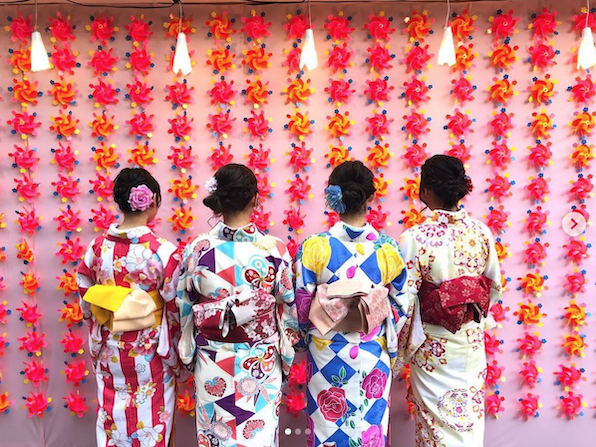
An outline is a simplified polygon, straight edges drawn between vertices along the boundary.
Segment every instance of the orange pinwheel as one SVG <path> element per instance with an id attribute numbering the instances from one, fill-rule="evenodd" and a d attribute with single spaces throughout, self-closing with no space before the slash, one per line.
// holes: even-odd
<path id="1" fill-rule="evenodd" d="M 547 276 L 541 276 L 539 272 L 533 273 L 533 272 L 525 275 L 524 277 L 518 278 L 521 282 L 520 288 L 527 294 L 532 294 L 537 297 L 541 297 L 541 292 L 546 289 L 545 282 L 548 278 Z"/>
<path id="2" fill-rule="evenodd" d="M 107 170 L 119 166 L 118 160 L 119 156 L 115 151 L 116 145 L 112 144 L 109 145 L 102 141 L 99 147 L 92 147 L 93 155 L 90 160 L 96 162 L 96 170 L 106 169 Z"/>
<path id="3" fill-rule="evenodd" d="M 513 313 L 518 317 L 518 323 L 521 324 L 542 326 L 542 322 L 541 321 L 542 317 L 546 317 L 548 315 L 541 312 L 541 305 L 535 305 L 531 303 L 527 304 L 519 303 L 519 310 Z"/>
<path id="4" fill-rule="evenodd" d="M 173 186 L 167 191 L 174 194 L 176 200 L 186 203 L 189 199 L 193 199 L 197 197 L 196 191 L 198 186 L 192 184 L 192 178 L 184 178 L 180 179 L 171 180 L 170 182 Z"/>
<path id="5" fill-rule="evenodd" d="M 380 199 L 384 198 L 387 195 L 389 186 L 391 184 L 391 180 L 385 180 L 384 175 L 380 174 L 374 178 L 373 182 L 376 190 L 375 198 Z"/>
<path id="6" fill-rule="evenodd" d="M 420 182 L 420 177 L 416 177 L 412 179 L 406 178 L 404 179 L 405 183 L 403 187 L 399 190 L 403 191 L 406 198 L 412 200 L 416 200 L 419 198 Z"/>
<path id="7" fill-rule="evenodd" d="M 293 115 L 287 115 L 289 122 L 285 126 L 293 135 L 299 138 L 299 140 L 303 140 L 305 136 L 310 134 L 313 131 L 310 129 L 311 123 L 307 115 L 304 115 L 297 110 Z"/>
<path id="8" fill-rule="evenodd" d="M 503 79 L 494 78 L 494 84 L 488 88 L 490 100 L 499 103 L 503 104 L 507 104 L 510 99 L 518 93 L 514 90 L 514 86 L 518 83 L 515 81 L 509 81 L 507 74 Z"/>
<path id="9" fill-rule="evenodd" d="M 209 50 L 208 53 L 209 58 L 206 64 L 213 67 L 214 72 L 218 73 L 227 71 L 235 68 L 235 63 L 234 65 L 233 60 L 236 55 L 230 52 L 229 48 L 223 48 L 219 47 L 214 50 Z"/>
<path id="10" fill-rule="evenodd" d="M 328 158 L 330 166 L 335 167 L 341 164 L 346 161 L 350 160 L 350 148 L 346 148 L 343 146 L 337 146 L 331 145 L 329 153 L 325 155 L 325 158 Z"/>
<path id="11" fill-rule="evenodd" d="M 577 113 L 574 120 L 569 124 L 572 128 L 573 133 L 581 137 L 587 136 L 591 134 L 593 129 L 596 124 L 595 118 L 596 112 L 590 113 L 587 108 L 584 108 L 582 112 Z"/>
<path id="12" fill-rule="evenodd" d="M 373 147 L 368 149 L 368 155 L 366 159 L 372 169 L 381 169 L 387 167 L 389 161 L 393 154 L 389 152 L 389 144 L 382 145 L 378 144 Z"/>
<path id="13" fill-rule="evenodd" d="M 168 220 L 172 225 L 173 231 L 180 231 L 183 233 L 192 228 L 192 224 L 196 217 L 192 215 L 192 208 L 180 207 L 182 208 L 172 208 L 173 214 Z"/>
<path id="14" fill-rule="evenodd" d="M 224 40 L 227 42 L 231 42 L 231 36 L 237 32 L 237 30 L 233 28 L 233 22 L 228 17 L 226 11 L 223 11 L 221 15 L 218 15 L 215 11 L 211 15 L 211 19 L 205 22 L 209 29 L 209 36 L 213 37 L 217 40 Z"/>
<path id="15" fill-rule="evenodd" d="M 77 90 L 74 88 L 74 84 L 72 80 L 68 81 L 61 79 L 58 81 L 51 81 L 52 88 L 47 93 L 52 96 L 53 100 L 53 105 L 60 105 L 64 109 L 71 105 L 75 105 L 75 95 L 77 94 Z"/>
<path id="16" fill-rule="evenodd" d="M 550 75 L 546 75 L 545 79 L 533 78 L 534 83 L 529 87 L 530 95 L 528 99 L 529 102 L 533 102 L 537 105 L 542 104 L 546 105 L 551 103 L 553 101 L 551 99 L 554 94 L 554 88 L 555 82 L 550 80 Z"/>
<path id="17" fill-rule="evenodd" d="M 410 42 L 419 41 L 424 41 L 424 38 L 428 36 L 431 30 L 430 26 L 434 23 L 434 19 L 428 19 L 428 13 L 426 10 L 421 13 L 416 12 L 418 11 L 413 11 L 411 16 L 405 17 L 404 22 L 406 23 L 406 27 L 403 32 L 408 35 Z"/>
<path id="18" fill-rule="evenodd" d="M 571 300 L 569 305 L 564 308 L 564 313 L 563 318 L 567 324 L 571 326 L 576 330 L 580 326 L 587 324 L 586 319 L 588 315 L 587 313 L 585 304 L 578 304 L 573 300 Z"/>
<path id="19" fill-rule="evenodd" d="M 345 114 L 340 113 L 337 110 L 334 116 L 328 117 L 329 122 L 326 128 L 329 132 L 331 136 L 341 139 L 349 134 L 349 129 L 354 123 L 354 121 L 349 119 L 349 112 L 346 111 Z"/>
<path id="20" fill-rule="evenodd" d="M 473 52 L 473 43 L 468 45 L 462 45 L 456 48 L 456 62 L 453 69 L 461 71 L 469 70 L 472 66 L 473 61 L 478 54 Z"/>
<path id="21" fill-rule="evenodd" d="M 59 137 L 69 138 L 80 133 L 79 128 L 78 130 L 77 125 L 80 121 L 73 118 L 72 111 L 66 114 L 62 112 L 59 116 L 55 117 L 51 117 L 53 124 L 50 128 L 51 131 L 55 131 Z"/>
<path id="22" fill-rule="evenodd" d="M 409 209 L 411 210 L 405 211 L 401 211 L 404 215 L 401 222 L 402 222 L 406 229 L 416 225 L 423 223 L 426 219 L 424 215 L 421 211 L 414 208 Z"/>
<path id="23" fill-rule="evenodd" d="M 248 87 L 244 91 L 247 98 L 248 102 L 252 103 L 254 108 L 258 108 L 261 104 L 267 104 L 268 98 L 271 92 L 268 88 L 268 81 L 264 83 L 258 78 L 252 82 L 247 80 Z"/>
<path id="24" fill-rule="evenodd" d="M 491 65 L 502 70 L 508 69 L 515 61 L 519 59 L 514 53 L 520 48 L 516 46 L 512 47 L 507 44 L 503 44 L 495 47 L 493 51 L 489 52 L 489 57 L 491 57 Z"/>
<path id="25" fill-rule="evenodd" d="M 283 91 L 287 96 L 286 103 L 292 102 L 296 104 L 304 103 L 308 98 L 314 91 L 310 86 L 310 80 L 305 81 L 300 78 L 296 78 L 298 79 L 288 80 L 288 85 Z"/>
<path id="26" fill-rule="evenodd" d="M 577 333 L 573 333 L 575 334 L 565 336 L 562 346 L 567 354 L 567 355 L 572 356 L 584 357 L 585 355 L 584 351 L 588 346 L 585 342 L 585 337 Z"/>
<path id="27" fill-rule="evenodd" d="M 529 127 L 531 128 L 533 134 L 536 139 L 546 139 L 550 138 L 550 131 L 555 127 L 550 116 L 544 112 L 538 113 L 534 112 L 532 115 L 533 118 L 531 122 Z"/>
<path id="28" fill-rule="evenodd" d="M 589 166 L 589 162 L 594 158 L 593 146 L 589 146 L 586 144 L 582 144 L 580 145 L 576 145 L 573 152 L 570 157 L 574 166 L 579 169 L 586 168 Z"/>
<path id="29" fill-rule="evenodd" d="M 131 157 L 127 162 L 132 163 L 137 166 L 144 167 L 157 163 L 157 158 L 155 158 L 155 148 L 150 148 L 148 144 L 138 143 L 135 148 L 128 151 L 131 155 Z"/>
<path id="30" fill-rule="evenodd" d="M 29 81 L 27 77 L 23 77 L 21 81 L 13 79 L 14 86 L 8 89 L 11 90 L 13 94 L 13 102 L 18 102 L 25 108 L 28 104 L 37 105 L 38 103 L 38 97 L 42 94 L 37 89 L 37 82 L 33 82 Z"/>

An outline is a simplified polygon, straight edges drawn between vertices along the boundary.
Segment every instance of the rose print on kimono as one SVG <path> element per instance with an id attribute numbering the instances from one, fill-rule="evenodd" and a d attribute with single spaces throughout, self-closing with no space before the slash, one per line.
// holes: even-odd
<path id="1" fill-rule="evenodd" d="M 119 31 L 118 27 L 113 26 L 114 19 L 115 18 L 111 16 L 108 18 L 105 17 L 103 11 L 99 17 L 95 17 L 91 16 L 90 18 L 92 22 L 91 24 L 86 26 L 86 30 L 92 33 L 91 37 L 91 41 L 94 42 L 98 41 L 102 45 L 104 46 L 108 43 L 106 42 L 115 40 L 114 35 L 115 32 Z"/>
<path id="2" fill-rule="evenodd" d="M 583 104 L 587 104 L 592 102 L 592 98 L 596 95 L 596 87 L 592 80 L 590 75 L 588 74 L 585 79 L 578 77 L 575 78 L 576 84 L 567 88 L 567 91 L 571 92 L 571 96 L 570 100 L 574 100 L 577 105 Z"/>
<path id="3" fill-rule="evenodd" d="M 514 87 L 517 83 L 517 81 L 509 81 L 508 75 L 504 75 L 503 79 L 493 78 L 493 85 L 488 87 L 487 90 L 489 93 L 489 100 L 494 102 L 498 104 L 507 104 L 513 96 L 518 94 L 518 92 L 514 90 Z"/>
<path id="4" fill-rule="evenodd" d="M 348 411 L 348 409 L 345 392 L 342 388 L 334 387 L 330 387 L 329 389 L 323 390 L 317 395 L 317 404 L 318 408 L 325 420 L 334 423 L 343 418 Z"/>
<path id="5" fill-rule="evenodd" d="M 51 56 L 52 65 L 57 69 L 59 74 L 61 75 L 65 74 L 74 75 L 74 68 L 82 65 L 76 62 L 76 59 L 79 55 L 79 53 L 70 49 L 67 45 L 60 47 L 54 44 L 54 50 Z"/>
<path id="6" fill-rule="evenodd" d="M 221 141 L 216 148 L 212 148 L 213 153 L 210 157 L 210 162 L 211 160 L 213 170 L 216 170 L 225 165 L 231 163 L 233 159 L 233 155 L 231 152 L 231 145 L 225 146 Z"/>
<path id="7" fill-rule="evenodd" d="M 41 230 L 41 216 L 36 216 L 35 209 L 30 210 L 16 211 L 18 218 L 15 222 L 19 224 L 21 232 L 33 236 L 35 232 Z M 34 290 L 37 290 L 37 285 L 36 287 Z"/>
<path id="8" fill-rule="evenodd" d="M 346 73 L 348 67 L 353 66 L 355 62 L 351 61 L 351 60 L 354 55 L 353 51 L 348 50 L 347 43 L 343 43 L 343 45 L 338 45 L 334 46 L 331 50 L 327 52 L 328 55 L 327 66 L 332 69 L 333 73 L 342 72 Z"/>
<path id="9" fill-rule="evenodd" d="M 312 133 L 310 126 L 315 122 L 308 119 L 308 115 L 300 113 L 297 108 L 293 115 L 287 115 L 288 123 L 284 125 L 284 128 L 290 131 L 290 133 L 296 137 L 300 140 L 304 140 L 304 137 Z"/>
<path id="10" fill-rule="evenodd" d="M 246 33 L 248 41 L 261 39 L 263 37 L 269 37 L 271 34 L 268 28 L 271 26 L 272 22 L 266 22 L 264 18 L 265 14 L 264 11 L 257 15 L 256 11 L 252 10 L 250 17 L 242 17 L 243 26 L 239 31 Z"/>
<path id="11" fill-rule="evenodd" d="M 13 110 L 12 112 L 13 118 L 7 121 L 7 124 L 12 127 L 11 134 L 20 134 L 22 139 L 26 139 L 30 136 L 37 136 L 37 130 L 41 125 L 41 123 L 36 121 L 37 113 L 30 114 L 26 112 L 16 112 Z"/>
<path id="12" fill-rule="evenodd" d="M 540 113 L 534 112 L 532 115 L 533 119 L 528 125 L 530 128 L 534 137 L 538 139 L 546 139 L 550 138 L 550 131 L 556 127 L 552 121 L 552 115 L 548 115 L 543 111 Z"/>
<path id="13" fill-rule="evenodd" d="M 344 13 L 341 11 L 336 15 L 329 14 L 325 23 L 324 26 L 328 33 L 327 38 L 335 41 L 336 42 L 343 40 L 349 42 L 351 39 L 350 35 L 356 29 L 349 26 L 352 16 L 344 17 Z"/>
<path id="14" fill-rule="evenodd" d="M 103 74 L 106 77 L 108 73 L 117 71 L 116 65 L 119 59 L 119 57 L 115 55 L 114 48 L 110 48 L 107 50 L 101 49 L 97 51 L 90 51 L 89 53 L 92 58 L 88 65 L 94 69 L 94 74 L 97 75 Z"/>
<path id="15" fill-rule="evenodd" d="M 408 135 L 408 139 L 418 139 L 422 135 L 430 131 L 428 124 L 431 120 L 431 118 L 425 118 L 424 111 L 421 110 L 420 113 L 416 111 L 412 111 L 410 115 L 403 116 L 403 118 L 406 122 L 405 126 L 402 127 L 402 131 L 406 131 Z"/>
<path id="16" fill-rule="evenodd" d="M 425 38 L 430 34 L 432 34 L 430 27 L 434 23 L 434 19 L 428 19 L 428 13 L 425 9 L 421 14 L 414 10 L 411 15 L 404 18 L 404 22 L 406 26 L 403 31 L 403 33 L 409 36 L 409 41 L 412 42 L 416 41 L 423 42 Z"/>
<path id="17" fill-rule="evenodd" d="M 305 103 L 309 97 L 315 91 L 310 86 L 310 79 L 305 81 L 301 78 L 294 79 L 287 79 L 288 86 L 283 89 L 283 92 L 287 95 L 286 104 L 291 102 L 297 105 L 300 104 Z"/>
<path id="18" fill-rule="evenodd" d="M 383 372 L 377 368 L 374 368 L 371 372 L 364 377 L 363 381 L 361 386 L 364 391 L 366 399 L 378 399 L 382 397 L 384 393 L 387 383 L 387 374 Z"/>
<path id="19" fill-rule="evenodd" d="M 456 57 L 456 62 L 453 67 L 454 71 L 464 71 L 472 69 L 474 59 L 479 55 L 473 52 L 473 44 L 470 43 L 469 45 L 461 45 L 457 47 L 455 51 Z"/>
<path id="20" fill-rule="evenodd" d="M 49 118 L 54 122 L 50 127 L 50 131 L 56 131 L 58 139 L 64 138 L 70 140 L 74 136 L 79 134 L 80 132 L 77 126 L 80 120 L 75 120 L 73 116 L 72 111 L 69 111 L 67 115 L 61 112 L 59 116 Z"/>
<path id="21" fill-rule="evenodd" d="M 389 145 L 387 144 L 383 145 L 377 144 L 372 147 L 367 149 L 368 154 L 366 160 L 371 168 L 372 169 L 380 170 L 388 166 L 390 158 L 395 155 L 389 151 Z"/>
<path id="22" fill-rule="evenodd" d="M 383 429 L 377 425 L 371 425 L 367 430 L 363 432 L 361 436 L 362 442 L 362 447 L 382 447 L 385 443 L 385 437 L 383 433 Z"/>
<path id="23" fill-rule="evenodd" d="M 350 157 L 351 147 L 346 148 L 340 145 L 341 146 L 330 145 L 330 149 L 329 153 L 325 154 L 325 158 L 328 158 L 329 164 L 328 162 L 327 167 L 335 167 L 351 159 Z"/>
<path id="24" fill-rule="evenodd" d="M 195 219 L 195 217 L 192 213 L 192 208 L 187 208 L 183 207 L 178 209 L 172 208 L 173 214 L 168 220 L 168 222 L 172 223 L 172 227 L 173 231 L 180 231 L 184 234 L 186 230 L 192 229 L 192 223 Z"/>
<path id="25" fill-rule="evenodd" d="M 89 99 L 95 100 L 95 108 L 118 104 L 119 100 L 117 96 L 121 89 L 115 89 L 112 84 L 112 81 L 105 82 L 99 77 L 97 84 L 89 84 L 89 86 L 94 92 L 88 95 Z"/>
<path id="26" fill-rule="evenodd" d="M 234 69 L 236 66 L 233 62 L 233 60 L 236 56 L 236 54 L 231 53 L 229 46 L 225 47 L 218 47 L 213 50 L 209 50 L 208 53 L 209 58 L 207 61 L 207 65 L 213 67 L 214 74 L 221 73 Z"/>
<path id="27" fill-rule="evenodd" d="M 382 40 L 387 41 L 391 40 L 391 35 L 397 30 L 391 27 L 393 21 L 393 17 L 386 17 L 385 12 L 381 11 L 378 15 L 371 14 L 370 13 L 368 17 L 369 21 L 365 24 L 363 28 L 367 31 L 368 35 L 367 37 L 374 39 L 378 41 Z"/>
<path id="28" fill-rule="evenodd" d="M 404 146 L 405 152 L 402 156 L 406 161 L 406 165 L 411 168 L 415 170 L 421 167 L 428 156 L 428 153 L 426 152 L 427 144 L 426 142 L 421 145 L 415 143 L 409 146 Z"/>
<path id="29" fill-rule="evenodd" d="M 553 48 L 552 44 L 542 43 L 538 43 L 528 49 L 530 56 L 527 60 L 532 66 L 534 71 L 539 70 L 545 70 L 557 64 L 554 59 L 556 55 L 560 54 L 560 51 Z"/>
<path id="30" fill-rule="evenodd" d="M 520 48 L 517 46 L 511 46 L 506 43 L 499 45 L 495 46 L 493 50 L 489 52 L 489 56 L 491 59 L 491 65 L 496 68 L 500 69 L 502 71 L 509 69 L 513 63 L 520 59 L 514 53 Z"/>
<path id="31" fill-rule="evenodd" d="M 23 383 L 27 384 L 31 383 L 33 387 L 37 388 L 43 383 L 48 382 L 48 378 L 47 374 L 49 370 L 43 366 L 43 359 L 38 363 L 35 359 L 30 362 L 25 362 L 25 367 L 21 374 L 25 376 Z"/>
<path id="32" fill-rule="evenodd" d="M 36 156 L 37 148 L 30 149 L 26 147 L 22 147 L 14 144 L 15 151 L 13 153 L 9 153 L 8 156 L 14 159 L 13 168 L 19 168 L 20 173 L 24 173 L 28 170 L 34 170 L 39 162 L 40 158 Z"/>
<path id="33" fill-rule="evenodd" d="M 10 58 L 5 61 L 9 64 L 13 66 L 12 72 L 15 74 L 25 73 L 31 71 L 31 55 L 30 50 L 27 46 L 27 48 L 9 49 Z"/>
<path id="34" fill-rule="evenodd" d="M 65 110 L 69 105 L 71 106 L 76 105 L 75 97 L 79 92 L 74 88 L 74 84 L 72 80 L 66 81 L 62 78 L 58 81 L 51 80 L 50 83 L 52 87 L 47 93 L 53 97 L 52 105 L 56 106 L 60 106 Z"/>
<path id="35" fill-rule="evenodd" d="M 329 95 L 329 102 L 335 103 L 338 107 L 342 104 L 348 102 L 353 93 L 355 93 L 355 89 L 352 88 L 352 80 L 339 79 L 337 80 L 329 79 L 329 86 L 325 88 L 325 92 Z M 369 85 L 369 89 L 364 93 L 370 95 L 368 97 L 375 96 L 375 92 L 370 92 L 370 84 L 368 80 L 367 82 Z M 380 93 L 379 96 L 383 96 Z"/>
<path id="36" fill-rule="evenodd" d="M 583 240 L 579 239 L 570 239 L 568 243 L 563 246 L 566 250 L 565 259 L 577 265 L 581 265 L 585 259 L 589 258 L 588 248 L 591 248 L 591 244 L 586 244 Z"/>
<path id="37" fill-rule="evenodd" d="M 16 186 L 13 190 L 13 192 L 17 193 L 19 197 L 19 202 L 27 201 L 29 203 L 33 203 L 35 199 L 40 196 L 39 187 L 40 183 L 35 183 L 30 175 L 26 174 L 22 174 L 21 179 L 15 178 L 14 181 Z"/>
<path id="38" fill-rule="evenodd" d="M 458 102 L 463 104 L 468 101 L 472 101 L 474 98 L 473 93 L 477 87 L 470 82 L 471 77 L 463 77 L 463 76 L 458 79 L 454 79 L 451 81 L 452 85 L 452 89 L 450 92 L 454 97 L 456 103 Z"/>
<path id="39" fill-rule="evenodd" d="M 502 38 L 506 38 L 510 37 L 514 34 L 519 32 L 514 26 L 519 22 L 520 18 L 513 16 L 513 10 L 511 10 L 507 13 L 505 13 L 501 10 L 498 10 L 496 16 L 489 17 L 489 22 L 492 24 L 491 27 L 488 31 L 488 33 L 493 35 L 495 40 Z"/>
<path id="40" fill-rule="evenodd" d="M 34 29 L 31 23 L 32 16 L 30 15 L 26 17 L 19 12 L 15 18 L 8 16 L 9 25 L 5 26 L 5 30 L 11 33 L 11 41 L 16 42 L 20 40 L 23 44 L 27 44 L 32 33 Z"/>
<path id="41" fill-rule="evenodd" d="M 547 105 L 552 103 L 551 99 L 555 94 L 554 90 L 554 86 L 556 83 L 556 81 L 550 81 L 550 75 L 546 75 L 544 79 L 533 78 L 533 83 L 528 89 L 530 93 L 528 100 L 529 102 L 533 102 L 536 105 L 540 105 L 542 104 Z"/>
<path id="42" fill-rule="evenodd" d="M 373 72 L 382 73 L 386 70 L 390 69 L 394 66 L 390 64 L 391 60 L 395 58 L 395 54 L 390 53 L 389 48 L 389 44 L 384 46 L 377 44 L 373 47 L 367 48 L 368 56 L 366 62 L 370 67 L 370 71 Z"/>
<path id="43" fill-rule="evenodd" d="M 430 68 L 430 64 L 428 63 L 431 59 L 432 55 L 428 53 L 429 45 L 422 45 L 416 44 L 411 47 L 406 49 L 406 57 L 402 62 L 407 66 L 406 72 L 409 73 L 410 72 L 421 73 L 423 69 Z"/>
<path id="44" fill-rule="evenodd" d="M 135 43 L 135 50 L 131 53 L 126 53 L 126 57 L 128 58 L 128 62 L 126 64 L 126 68 L 131 69 L 136 73 L 140 73 L 146 76 L 149 74 L 149 69 L 154 67 L 152 60 L 154 56 L 154 53 L 149 53 L 147 50 L 147 44 L 146 42 L 141 45 Z"/>
<path id="45" fill-rule="evenodd" d="M 130 84 L 126 84 L 128 91 L 126 98 L 131 100 L 131 107 L 135 108 L 138 105 L 143 107 L 149 104 L 153 101 L 153 97 L 151 96 L 151 92 L 154 87 L 147 84 L 147 82 L 142 82 L 135 77 L 134 82 Z"/>
<path id="46" fill-rule="evenodd" d="M 37 90 L 38 81 L 34 82 L 29 81 L 27 77 L 23 77 L 22 80 L 13 79 L 13 86 L 8 88 L 8 91 L 13 93 L 12 102 L 16 103 L 20 103 L 22 107 L 26 107 L 28 104 L 35 105 L 39 104 L 37 98 L 42 96 L 42 92 Z"/>
<path id="47" fill-rule="evenodd" d="M 112 430 L 106 430 L 109 440 L 107 445 L 114 446 L 132 447 L 132 438 L 125 433 L 120 432 L 116 429 L 116 425 L 114 423 L 112 426 Z"/>
<path id="48" fill-rule="evenodd" d="M 401 96 L 407 100 L 408 106 L 414 105 L 418 105 L 428 101 L 431 97 L 427 94 L 433 85 L 427 86 L 425 82 L 425 78 L 419 79 L 414 77 L 412 80 L 403 84 L 405 89 Z"/>
<path id="49" fill-rule="evenodd" d="M 561 416 L 565 417 L 568 419 L 573 420 L 577 416 L 583 416 L 584 414 L 581 408 L 587 407 L 587 403 L 583 402 L 583 395 L 581 394 L 574 395 L 573 391 L 569 391 L 566 396 L 560 396 L 561 403 L 558 407 L 561 412 Z"/>
<path id="50" fill-rule="evenodd" d="M 108 177 L 96 171 L 94 180 L 89 180 L 89 182 L 92 186 L 91 194 L 96 194 L 98 203 L 105 199 L 110 199 L 113 194 L 113 189 L 114 185 L 112 180 Z"/>

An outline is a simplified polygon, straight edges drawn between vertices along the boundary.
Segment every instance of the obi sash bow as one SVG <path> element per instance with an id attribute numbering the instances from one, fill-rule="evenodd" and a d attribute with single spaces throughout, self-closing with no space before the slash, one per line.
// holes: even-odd
<path id="1" fill-rule="evenodd" d="M 155 327 L 162 323 L 163 307 L 164 303 L 162 298 L 157 290 L 149 292 L 139 289 L 133 289 L 119 286 L 103 285 L 93 285 L 84 295 L 83 300 L 90 304 L 90 309 L 97 323 L 107 327 L 113 332 L 123 332 L 140 330 Z"/>
<path id="2" fill-rule="evenodd" d="M 193 305 L 194 321 L 199 331 L 205 338 L 220 341 L 237 342 L 250 341 L 246 338 L 243 326 L 253 321 L 264 323 L 271 323 L 275 306 L 275 297 L 261 289 L 253 290 L 243 287 L 230 296 L 211 301 L 204 301 L 205 297 L 199 297 L 203 302 Z"/>
<path id="3" fill-rule="evenodd" d="M 474 321 L 479 323 L 481 318 L 487 316 L 490 304 L 490 292 L 492 280 L 484 276 L 474 277 L 465 276 L 445 281 L 439 286 L 424 280 L 418 294 L 420 301 L 422 322 L 439 325 L 455 334 L 465 322 Z"/>
<path id="4" fill-rule="evenodd" d="M 388 289 L 383 285 L 373 285 L 369 282 L 350 280 L 339 280 L 330 284 L 322 284 L 317 286 L 316 294 L 312 302 L 309 314 L 309 319 L 318 331 L 323 335 L 332 330 L 347 332 L 362 332 L 366 334 L 383 323 L 391 311 L 388 299 Z"/>

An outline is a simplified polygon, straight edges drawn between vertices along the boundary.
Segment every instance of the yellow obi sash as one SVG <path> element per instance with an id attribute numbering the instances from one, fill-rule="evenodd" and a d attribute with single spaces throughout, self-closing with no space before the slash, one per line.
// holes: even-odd
<path id="1" fill-rule="evenodd" d="M 162 298 L 157 290 L 146 292 L 140 289 L 133 289 L 120 286 L 100 285 L 93 285 L 88 290 L 82 299 L 91 305 L 91 312 L 98 323 L 107 327 L 113 332 L 123 332 L 140 330 L 157 326 L 161 323 L 164 303 Z"/>

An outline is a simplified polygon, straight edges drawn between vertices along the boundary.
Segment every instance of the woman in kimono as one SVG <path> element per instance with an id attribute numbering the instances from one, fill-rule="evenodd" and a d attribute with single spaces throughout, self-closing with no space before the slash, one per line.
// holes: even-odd
<path id="1" fill-rule="evenodd" d="M 411 359 L 411 385 L 409 396 L 415 410 L 416 434 L 416 446 L 433 447 L 479 447 L 483 446 L 486 361 L 484 339 L 484 326 L 491 325 L 489 309 L 501 296 L 501 278 L 499 265 L 492 234 L 484 224 L 468 216 L 465 210 L 458 207 L 459 201 L 472 190 L 471 180 L 466 174 L 460 159 L 437 154 L 426 161 L 421 171 L 420 198 L 432 211 L 432 215 L 425 223 L 413 227 L 401 234 L 400 245 L 408 271 L 407 294 L 418 299 L 426 340 Z"/>
<path id="2" fill-rule="evenodd" d="M 372 201 L 375 191 L 372 172 L 359 161 L 348 161 L 335 168 L 331 175 L 325 193 L 328 207 L 340 215 L 340 219 L 328 232 L 312 235 L 302 243 L 295 260 L 296 296 L 299 324 L 308 348 L 307 427 L 311 431 L 307 438 L 307 447 L 320 446 L 353 447 L 358 446 L 384 446 L 388 444 L 389 401 L 392 373 L 397 353 L 397 337 L 406 319 L 406 314 L 410 306 L 402 292 L 406 278 L 406 271 L 396 243 L 393 239 L 376 231 L 366 220 L 367 205 Z"/>
<path id="3" fill-rule="evenodd" d="M 89 325 L 90 353 L 96 376 L 98 392 L 98 413 L 96 429 L 97 445 L 103 447 L 168 446 L 172 430 L 176 396 L 175 377 L 184 369 L 179 362 L 175 348 L 174 338 L 179 332 L 179 315 L 175 303 L 179 258 L 175 245 L 155 235 L 147 225 L 156 216 L 161 200 L 160 185 L 146 170 L 125 168 L 115 177 L 114 198 L 125 218 L 121 224 L 113 224 L 107 232 L 92 241 L 77 274 L 77 279 L 84 319 Z M 138 308 L 130 307 L 132 295 L 138 299 L 137 303 L 148 306 L 146 314 L 140 314 Z M 133 310 L 123 319 L 122 314 L 127 308 Z"/>
<path id="4" fill-rule="evenodd" d="M 257 180 L 253 172 L 244 165 L 230 164 L 219 169 L 206 185 L 210 195 L 204 199 L 204 204 L 223 219 L 208 232 L 197 237 L 184 251 L 177 301 L 181 313 L 182 335 L 178 350 L 182 361 L 194 370 L 196 390 L 196 428 L 199 447 L 276 446 L 278 442 L 278 424 L 282 382 L 289 373 L 294 356 L 293 344 L 298 340 L 298 328 L 292 283 L 291 259 L 284 244 L 278 239 L 261 233 L 250 219 L 258 200 Z"/>

